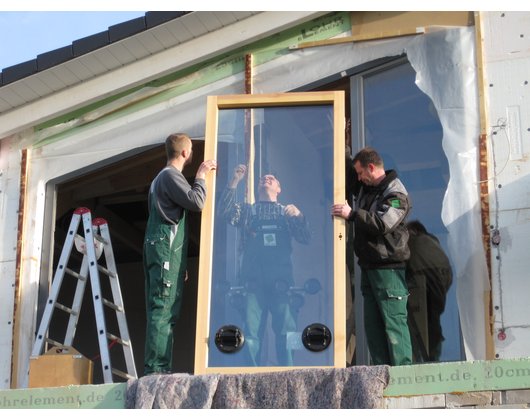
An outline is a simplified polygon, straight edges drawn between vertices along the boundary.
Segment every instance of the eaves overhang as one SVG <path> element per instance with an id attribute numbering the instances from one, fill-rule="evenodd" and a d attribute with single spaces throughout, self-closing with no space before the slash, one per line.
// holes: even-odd
<path id="1" fill-rule="evenodd" d="M 276 33 L 297 24 L 322 16 L 328 12 L 200 12 L 187 12 L 167 21 L 120 39 L 115 32 L 115 42 L 105 44 L 102 33 L 93 35 L 91 45 L 104 45 L 91 50 L 86 39 L 73 41 L 74 56 L 55 65 L 51 56 L 42 61 L 42 70 L 0 87 L 0 139 L 81 107 L 122 92 L 215 56 Z M 59 61 L 68 54 L 61 50 L 53 52 Z M 82 51 L 74 46 L 83 44 L 86 52 L 75 57 L 75 51 Z"/>

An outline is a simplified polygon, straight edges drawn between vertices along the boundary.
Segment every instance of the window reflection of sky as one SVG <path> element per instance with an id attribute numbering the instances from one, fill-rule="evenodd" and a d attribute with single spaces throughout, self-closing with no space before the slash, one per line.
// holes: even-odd
<path id="1" fill-rule="evenodd" d="M 449 180 L 449 165 L 442 147 L 443 131 L 435 108 L 430 98 L 415 85 L 416 74 L 409 62 L 368 76 L 364 78 L 364 126 L 366 146 L 374 147 L 381 155 L 385 164 L 385 169 L 396 169 L 410 196 L 413 207 L 408 221 L 416 219 L 423 223 L 429 232 L 437 236 L 448 255 L 447 242 L 447 231 L 441 219 L 442 203 Z M 443 335 L 446 339 L 443 344 L 441 360 L 461 360 L 459 323 L 456 296 L 456 281 L 448 292 L 446 308 L 442 316 Z"/>

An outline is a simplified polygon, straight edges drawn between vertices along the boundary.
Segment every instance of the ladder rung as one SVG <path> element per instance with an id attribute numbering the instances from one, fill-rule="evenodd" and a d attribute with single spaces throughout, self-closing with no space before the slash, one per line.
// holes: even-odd
<path id="1" fill-rule="evenodd" d="M 65 346 L 63 344 L 48 338 L 47 338 L 44 340 L 48 343 L 53 345 L 57 347 L 60 347 Z"/>
<path id="2" fill-rule="evenodd" d="M 80 280 L 84 281 L 87 279 L 79 274 L 73 271 L 68 268 L 65 268 L 65 272 L 66 272 L 72 276 Z"/>
<path id="3" fill-rule="evenodd" d="M 95 239 L 101 242 L 106 245 L 108 245 L 108 241 L 104 238 L 98 234 L 94 232 L 93 231 L 93 235 Z"/>
<path id="4" fill-rule="evenodd" d="M 116 369 L 112 368 L 112 372 L 117 375 L 126 379 L 137 379 L 137 378 L 124 372 L 120 371 Z"/>
<path id="5" fill-rule="evenodd" d="M 98 270 L 102 272 L 108 276 L 111 277 L 116 277 L 116 274 L 99 265 L 98 266 Z"/>
<path id="6" fill-rule="evenodd" d="M 107 333 L 107 338 L 108 338 L 113 341 L 116 340 L 117 340 L 118 343 L 124 346 L 130 346 L 130 342 L 122 340 L 121 338 L 114 335 L 108 332 Z"/>
<path id="7" fill-rule="evenodd" d="M 122 312 L 123 312 L 123 308 L 111 302 L 106 299 L 102 298 L 103 303 L 107 306 L 117 311 Z"/>
<path id="8" fill-rule="evenodd" d="M 78 316 L 78 312 L 75 311 L 70 308 L 67 307 L 61 304 L 56 302 L 54 306 L 70 314 Z"/>

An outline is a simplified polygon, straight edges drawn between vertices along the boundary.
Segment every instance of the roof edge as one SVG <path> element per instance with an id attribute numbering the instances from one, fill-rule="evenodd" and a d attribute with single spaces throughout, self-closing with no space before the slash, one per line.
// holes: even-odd
<path id="1" fill-rule="evenodd" d="M 50 68 L 99 49 L 167 22 L 181 17 L 192 12 L 188 11 L 155 11 L 151 12 L 146 12 L 144 16 L 110 26 L 108 30 L 73 41 L 71 45 L 66 46 L 47 52 L 40 54 L 34 59 L 2 69 L 0 73 L 0 87 L 5 86 L 39 72 Z"/>

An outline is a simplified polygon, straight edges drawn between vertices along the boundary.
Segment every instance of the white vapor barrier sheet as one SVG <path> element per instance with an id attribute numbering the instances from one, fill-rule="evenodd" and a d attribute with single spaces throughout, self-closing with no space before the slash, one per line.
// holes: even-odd
<path id="1" fill-rule="evenodd" d="M 444 130 L 443 146 L 449 162 L 451 177 L 444 201 L 442 219 L 448 230 L 451 255 L 456 267 L 458 285 L 457 294 L 467 360 L 485 359 L 485 336 L 483 295 L 488 286 L 487 269 L 482 243 L 480 217 L 480 200 L 477 183 L 479 120 L 476 66 L 474 60 L 474 28 L 442 28 L 428 34 L 365 42 L 342 44 L 298 50 L 255 68 L 254 93 L 286 92 L 378 58 L 396 56 L 406 53 L 417 74 L 417 85 L 434 101 Z M 45 184 L 50 180 L 141 146 L 161 144 L 171 132 L 184 132 L 196 139 L 204 138 L 207 95 L 244 94 L 244 72 L 229 77 L 135 112 L 98 124 L 90 125 L 65 138 L 33 150 L 28 195 L 43 201 Z M 41 254 L 42 231 L 37 229 L 26 248 L 25 261 Z M 33 203 L 29 211 L 41 227 L 44 217 L 44 204 Z M 37 140 L 29 136 L 16 145 L 21 148 L 30 147 Z M 27 304 L 34 305 L 37 296 L 27 297 Z M 20 359 L 29 361 L 29 355 Z"/>

